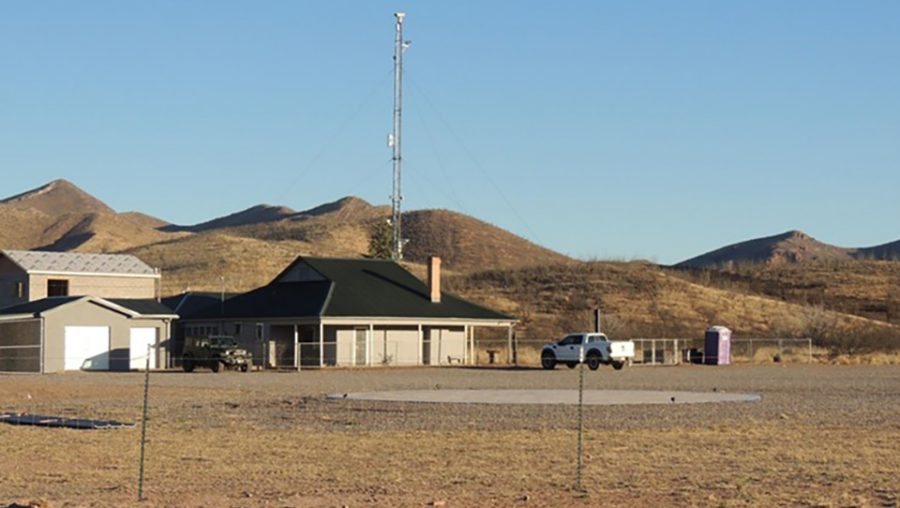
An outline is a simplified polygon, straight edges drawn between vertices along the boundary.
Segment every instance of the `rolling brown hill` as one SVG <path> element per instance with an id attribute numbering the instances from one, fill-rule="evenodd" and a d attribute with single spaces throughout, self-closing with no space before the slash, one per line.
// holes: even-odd
<path id="1" fill-rule="evenodd" d="M 290 216 L 297 212 L 287 207 L 275 206 L 264 204 L 260 204 L 238 212 L 190 226 L 165 225 L 161 229 L 165 231 L 183 231 L 200 232 L 244 226 L 277 221 Z"/>
<path id="2" fill-rule="evenodd" d="M 87 193 L 70 182 L 63 179 L 57 179 L 45 185 L 2 200 L 0 200 L 0 204 L 4 209 L 33 210 L 52 216 L 62 213 L 116 213 L 111 208 L 101 201 Z"/>
<path id="3" fill-rule="evenodd" d="M 529 266 L 570 262 L 570 258 L 535 244 L 495 226 L 469 216 L 447 210 L 423 210 L 405 213 L 403 217 L 404 236 L 411 239 L 405 248 L 405 256 L 412 261 L 424 262 L 430 255 L 439 254 L 448 268 L 462 271 L 482 270 L 489 267 L 519 268 Z"/>
<path id="4" fill-rule="evenodd" d="M 494 270 L 450 277 L 447 282 L 448 289 L 521 318 L 522 337 L 531 340 L 546 340 L 567 332 L 592 328 L 594 308 L 603 308 L 605 331 L 614 337 L 629 338 L 676 337 L 685 338 L 700 337 L 709 324 L 726 324 L 739 337 L 810 337 L 822 345 L 837 347 L 851 346 L 860 349 L 887 349 L 900 347 L 900 328 L 881 321 L 846 314 L 813 306 L 785 302 L 771 298 L 710 287 L 688 281 L 668 273 L 661 267 L 645 262 L 583 262 L 508 270 Z"/>
<path id="5" fill-rule="evenodd" d="M 677 264 L 678 267 L 708 267 L 744 263 L 759 263 L 776 264 L 790 262 L 801 262 L 815 260 L 834 260 L 851 259 L 850 250 L 823 243 L 800 231 L 790 231 L 778 235 L 750 240 L 726 246 L 687 260 Z"/>
<path id="6" fill-rule="evenodd" d="M 390 207 L 373 205 L 357 197 L 349 196 L 299 212 L 283 206 L 258 205 L 239 212 L 190 226 L 179 226 L 135 211 L 119 213 L 65 179 L 56 181 L 0 201 L 0 248 L 92 251 L 97 252 L 142 252 L 157 260 L 160 268 L 181 274 L 184 282 L 193 277 L 201 281 L 207 278 L 203 270 L 221 263 L 220 259 L 256 251 L 256 246 L 268 243 L 274 251 L 288 250 L 292 255 L 311 254 L 326 256 L 355 257 L 367 255 L 374 226 L 390 217 Z M 445 210 L 423 210 L 404 214 L 404 236 L 409 239 L 406 258 L 413 263 L 424 261 L 431 255 L 441 255 L 446 268 L 452 272 L 494 268 L 520 267 L 551 262 L 566 262 L 568 258 L 477 219 Z M 194 262 L 169 266 L 165 260 L 193 256 Z M 203 241 L 218 245 L 220 250 L 213 257 L 210 249 L 202 248 Z M 190 273 L 189 266 L 202 267 Z"/>
<path id="7" fill-rule="evenodd" d="M 738 264 L 768 264 L 773 265 L 817 261 L 838 261 L 856 259 L 885 260 L 900 260 L 900 240 L 877 246 L 865 248 L 849 248 L 839 247 L 819 241 L 803 232 L 794 230 L 777 235 L 750 240 L 726 246 L 678 263 L 675 267 L 692 268 L 705 268 L 730 266 Z"/>
<path id="8" fill-rule="evenodd" d="M 900 263 L 893 261 L 874 261 L 861 259 L 843 260 L 813 261 L 802 263 L 764 264 L 742 264 L 712 268 L 671 268 L 668 273 L 699 284 L 724 290 L 764 296 L 784 301 L 824 308 L 900 325 Z"/>
<path id="9" fill-rule="evenodd" d="M 900 240 L 872 247 L 858 249 L 854 254 L 855 258 L 860 259 L 881 260 L 900 261 Z"/>
<path id="10" fill-rule="evenodd" d="M 134 212 L 120 215 L 104 203 L 66 180 L 56 180 L 43 186 L 0 201 L 0 245 L 5 248 L 54 250 L 65 251 L 114 252 L 138 245 L 162 241 L 184 235 L 170 235 L 160 231 L 151 223 L 157 220 Z"/>
<path id="11" fill-rule="evenodd" d="M 605 310 L 607 330 L 622 336 L 695 336 L 711 323 L 727 324 L 742 336 L 798 336 L 825 330 L 862 336 L 900 336 L 890 323 L 900 279 L 900 263 L 855 261 L 865 249 L 842 249 L 818 242 L 799 231 L 737 245 L 689 261 L 718 263 L 730 259 L 764 260 L 760 263 L 737 263 L 737 267 L 763 266 L 765 271 L 708 276 L 697 275 L 717 271 L 688 268 L 668 269 L 649 263 L 577 262 L 478 219 L 447 210 L 423 210 L 404 213 L 404 236 L 410 240 L 406 247 L 406 266 L 423 277 L 422 263 L 432 254 L 443 257 L 448 289 L 522 318 L 522 332 L 543 339 L 565 331 L 589 327 L 591 309 L 599 305 Z M 366 255 L 374 226 L 390 217 L 390 207 L 373 205 L 353 196 L 299 212 L 283 207 L 263 205 L 193 226 L 179 227 L 137 212 L 118 213 L 67 181 L 57 181 L 0 202 L 0 248 L 28 248 L 131 253 L 163 271 L 163 294 L 173 294 L 187 289 L 213 291 L 244 291 L 266 283 L 298 255 L 354 257 Z M 892 251 L 899 241 L 866 251 L 869 257 Z M 809 298 L 817 291 L 825 298 Z M 741 280 L 749 280 L 749 287 L 740 286 Z"/>

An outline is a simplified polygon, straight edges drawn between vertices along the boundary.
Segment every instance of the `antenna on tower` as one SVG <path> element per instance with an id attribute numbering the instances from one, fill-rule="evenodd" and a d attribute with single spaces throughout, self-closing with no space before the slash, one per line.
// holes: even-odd
<path id="1" fill-rule="evenodd" d="M 403 52 L 411 43 L 403 39 L 403 22 L 406 14 L 402 12 L 396 12 L 394 62 L 394 91 L 393 130 L 388 139 L 388 145 L 392 148 L 393 174 L 392 211 L 391 223 L 392 227 L 392 243 L 391 251 L 392 259 L 396 261 L 403 260 L 403 248 L 405 241 L 402 236 L 402 222 L 401 203 L 402 199 L 401 186 L 401 167 L 402 159 L 401 155 L 402 97 Z"/>

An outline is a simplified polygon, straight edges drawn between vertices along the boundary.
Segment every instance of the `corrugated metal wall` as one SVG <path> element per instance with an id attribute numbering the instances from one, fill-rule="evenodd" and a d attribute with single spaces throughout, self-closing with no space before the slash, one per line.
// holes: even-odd
<path id="1" fill-rule="evenodd" d="M 41 325 L 40 318 L 20 321 L 0 322 L 0 372 L 32 372 L 39 373 L 41 369 Z"/>

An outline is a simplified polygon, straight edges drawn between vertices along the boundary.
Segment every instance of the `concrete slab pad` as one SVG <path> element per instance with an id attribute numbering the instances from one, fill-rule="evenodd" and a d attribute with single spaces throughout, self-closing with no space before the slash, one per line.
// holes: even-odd
<path id="1" fill-rule="evenodd" d="M 578 390 L 477 390 L 473 389 L 467 390 L 440 389 L 438 390 L 415 390 L 349 393 L 328 395 L 328 399 L 338 399 L 401 402 L 475 404 L 578 404 Z M 634 390 L 584 390 L 583 401 L 585 405 L 671 404 L 713 403 L 730 402 L 752 402 L 762 400 L 758 394 L 712 392 L 660 391 Z"/>

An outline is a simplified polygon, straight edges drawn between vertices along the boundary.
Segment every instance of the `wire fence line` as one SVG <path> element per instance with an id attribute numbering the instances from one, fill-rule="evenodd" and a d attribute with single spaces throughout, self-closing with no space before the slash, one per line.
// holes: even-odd
<path id="1" fill-rule="evenodd" d="M 432 358 L 410 358 L 407 366 L 435 366 L 472 365 L 483 366 L 512 364 L 525 367 L 540 367 L 540 351 L 547 341 L 515 338 L 511 342 L 506 339 L 474 339 L 474 352 L 452 351 L 442 351 L 428 340 L 422 341 L 423 350 L 438 352 L 428 355 Z M 730 340 L 730 362 L 741 364 L 786 363 L 815 363 L 823 353 L 816 348 L 811 339 L 783 338 L 742 338 Z M 705 363 L 704 339 L 692 338 L 636 338 L 630 340 L 634 343 L 635 355 L 630 364 L 635 365 L 655 366 Z M 36 373 L 37 368 L 27 371 L 10 370 L 7 366 L 13 364 L 39 366 L 41 361 L 55 360 L 66 361 L 69 357 L 40 355 L 40 347 L 28 346 L 2 346 L 0 350 L 0 373 Z M 304 349 L 296 355 L 303 368 L 318 367 L 320 356 L 318 342 L 298 343 Z M 398 357 L 398 353 L 386 355 L 386 360 L 375 364 L 368 362 L 358 367 L 382 366 L 387 367 L 405 366 L 397 361 Z M 125 358 L 118 358 L 119 363 L 128 361 L 130 365 L 140 364 L 140 367 L 120 370 L 142 370 L 147 354 L 138 354 Z M 253 369 L 286 368 L 282 365 L 268 365 L 268 359 L 252 357 Z M 180 357 L 173 356 L 169 362 L 169 368 L 181 367 Z M 284 352 L 280 351 L 278 358 L 287 357 L 292 361 L 295 357 L 293 350 Z M 83 370 L 104 370 L 109 367 L 108 359 L 96 367 Z M 352 358 L 342 363 L 341 367 L 354 367 Z M 326 343 L 326 347 L 334 348 L 334 343 Z M 287 368 L 297 368 L 291 361 Z M 159 355 L 155 348 L 151 355 Z M 345 355 L 352 356 L 352 350 Z"/>
<path id="2" fill-rule="evenodd" d="M 731 363 L 747 364 L 776 363 L 814 363 L 819 353 L 810 338 L 741 338 L 731 340 L 730 357 Z M 704 351 L 705 347 L 704 339 L 692 338 L 637 338 L 631 339 L 635 346 L 635 356 L 631 364 L 653 366 L 705 363 Z M 511 345 L 506 339 L 475 340 L 475 365 L 508 364 L 507 358 L 512 356 L 514 365 L 525 366 L 540 366 L 540 351 L 547 341 L 528 339 L 514 339 Z M 508 355 L 510 345 L 513 349 L 512 355 Z"/>

